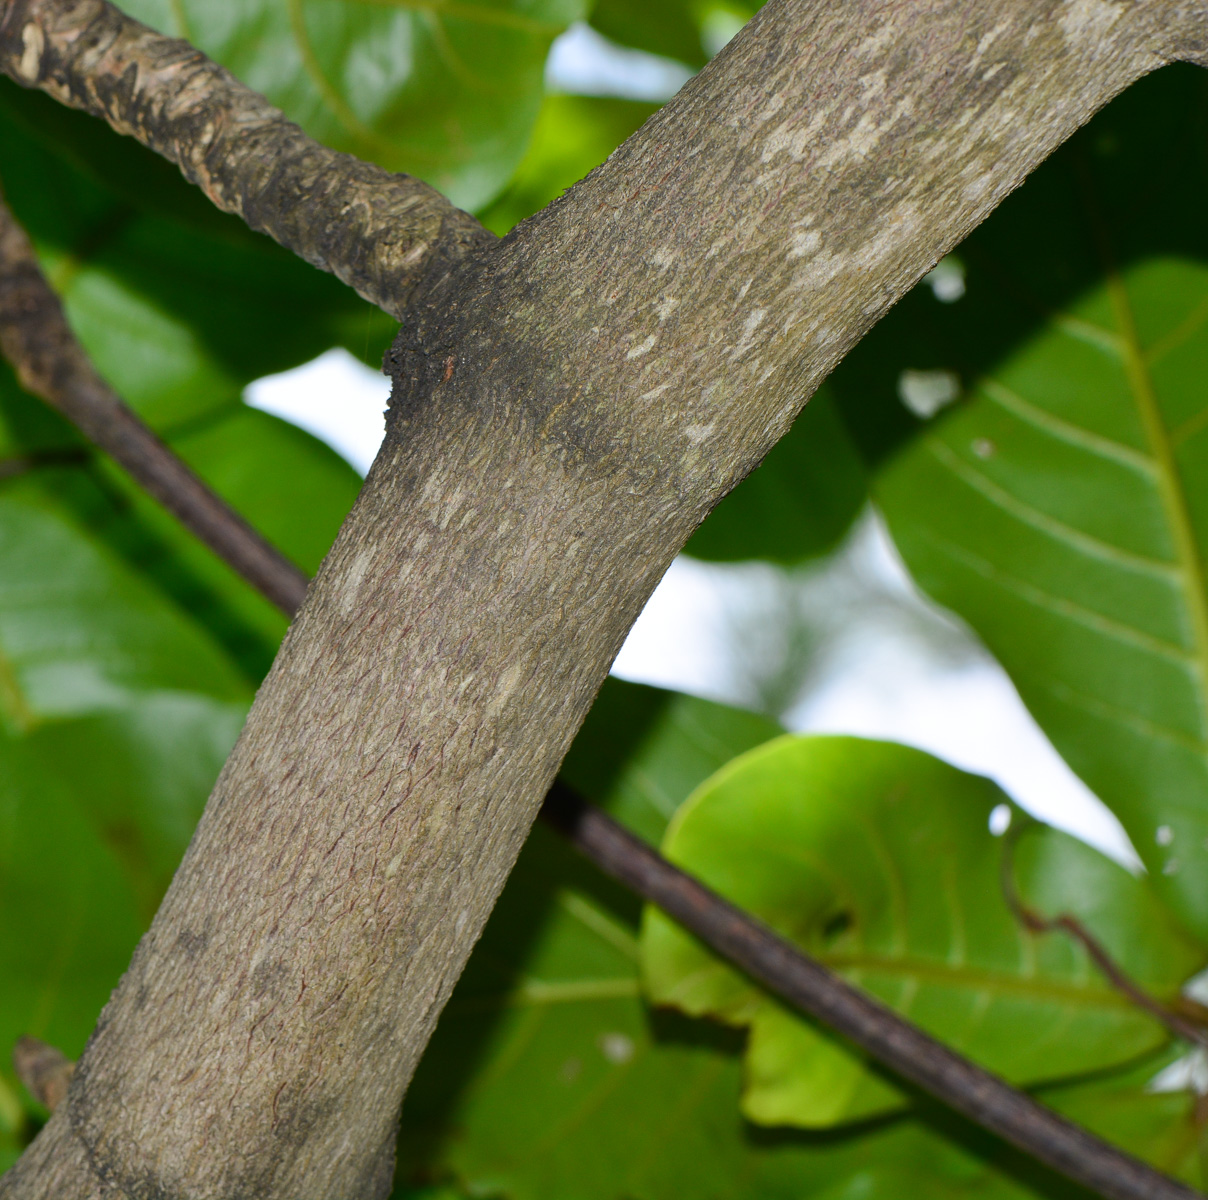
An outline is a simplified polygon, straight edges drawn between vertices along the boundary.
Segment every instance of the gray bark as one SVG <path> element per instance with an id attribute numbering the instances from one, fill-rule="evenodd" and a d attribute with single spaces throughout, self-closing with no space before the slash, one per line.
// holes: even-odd
<path id="1" fill-rule="evenodd" d="M 1208 43 L 1208 4 L 1137 0 L 884 0 L 772 0 L 744 32 L 603 167 L 504 241 L 472 252 L 413 301 L 393 353 L 395 384 L 387 441 L 261 692 L 166 899 L 80 1062 L 66 1101 L 0 1189 L 3 1200 L 51 1197 L 370 1199 L 389 1192 L 396 1115 L 409 1077 L 522 843 L 540 800 L 632 621 L 679 546 L 714 503 L 761 459 L 823 377 L 872 323 L 1061 141 L 1132 80 L 1174 58 L 1203 59 Z"/>

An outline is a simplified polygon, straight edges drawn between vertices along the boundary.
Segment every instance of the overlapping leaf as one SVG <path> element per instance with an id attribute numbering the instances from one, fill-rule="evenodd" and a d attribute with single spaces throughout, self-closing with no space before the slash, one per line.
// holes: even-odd
<path id="1" fill-rule="evenodd" d="M 1008 907 L 1001 880 L 1002 845 L 988 830 L 989 813 L 1006 799 L 996 786 L 908 747 L 841 737 L 786 737 L 741 757 L 701 787 L 677 815 L 664 843 L 664 853 L 824 962 L 960 1052 L 1012 1080 L 1028 1083 L 1086 1073 L 1124 1062 L 1164 1042 L 1164 1029 L 1113 989 L 1066 934 L 1032 934 Z M 771 999 L 655 910 L 647 911 L 642 941 L 644 979 L 652 1000 L 749 1028 L 743 1110 L 758 1123 L 825 1127 L 905 1104 L 903 1093 L 834 1037 Z M 1067 836 L 1038 826 L 1023 835 L 1017 850 L 1018 887 L 1029 902 L 1046 912 L 1072 913 L 1101 938 L 1126 972 L 1157 995 L 1172 996 L 1203 955 L 1175 925 L 1144 882 Z"/>
<path id="2" fill-rule="evenodd" d="M 920 584 L 970 623 L 1006 667 L 1029 707 L 1065 758 L 1120 817 L 1161 890 L 1191 929 L 1208 937 L 1208 894 L 1200 884 L 1208 865 L 1208 444 L 1203 379 L 1208 353 L 1208 235 L 1192 200 L 1208 183 L 1203 84 L 1198 73 L 1164 72 L 1123 97 L 1064 149 L 959 251 L 968 271 L 966 296 L 946 306 L 919 295 L 835 379 L 841 396 L 867 399 L 869 431 L 910 369 L 959 375 L 967 397 L 898 455 L 877 489 L 895 540 Z"/>

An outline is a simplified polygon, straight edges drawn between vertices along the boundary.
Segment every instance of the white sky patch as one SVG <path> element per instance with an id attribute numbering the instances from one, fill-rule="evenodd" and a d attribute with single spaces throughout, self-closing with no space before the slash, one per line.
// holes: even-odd
<path id="1" fill-rule="evenodd" d="M 338 347 L 295 369 L 256 380 L 245 391 L 244 400 L 252 407 L 277 416 L 309 432 L 345 458 L 363 476 L 367 473 L 385 433 L 384 412 L 391 390 L 390 380 Z"/>
<path id="2" fill-rule="evenodd" d="M 921 748 L 961 768 L 991 778 L 1021 807 L 1086 841 L 1133 869 L 1140 863 L 1119 822 L 1067 766 L 1029 714 L 1004 671 L 967 629 L 920 595 L 906 573 L 879 518 L 869 512 L 834 559 L 805 572 L 787 572 L 765 564 L 709 564 L 677 558 L 636 623 L 612 668 L 615 675 L 778 714 L 789 728 L 802 732 L 841 733 L 900 742 Z"/>
<path id="3" fill-rule="evenodd" d="M 900 373 L 897 387 L 899 398 L 908 410 L 921 419 L 929 419 L 959 398 L 961 392 L 960 377 L 954 372 L 946 370 L 920 370 L 906 369 Z"/>
<path id="4" fill-rule="evenodd" d="M 669 100 L 694 73 L 689 67 L 677 61 L 615 44 L 583 22 L 576 22 L 554 41 L 545 68 L 546 87 L 551 92 L 582 95 L 611 96 L 654 102 Z"/>
<path id="5" fill-rule="evenodd" d="M 953 255 L 947 255 L 938 262 L 935 268 L 924 276 L 923 280 L 931 289 L 933 294 L 938 301 L 948 304 L 953 303 L 962 298 L 966 292 L 965 269 L 960 260 Z"/>

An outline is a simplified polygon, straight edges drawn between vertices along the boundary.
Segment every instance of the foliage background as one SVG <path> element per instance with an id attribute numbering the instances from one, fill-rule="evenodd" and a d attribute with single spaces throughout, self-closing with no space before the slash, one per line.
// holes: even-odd
<path id="1" fill-rule="evenodd" d="M 1208 498 L 1200 446 L 1208 420 L 1208 248 L 1197 204 L 1205 189 L 1205 84 L 1194 69 L 1170 69 L 1134 87 L 1059 153 L 945 264 L 964 289 L 916 288 L 842 365 L 769 458 L 699 529 L 687 552 L 712 561 L 763 559 L 791 572 L 831 555 L 871 497 L 919 583 L 969 624 L 1004 665 L 1055 746 L 1123 821 L 1148 871 L 1138 876 L 1016 812 L 1007 839 L 990 834 L 988 815 L 1008 801 L 994 786 L 912 750 L 853 739 L 783 739 L 775 717 L 610 680 L 565 765 L 569 780 L 671 856 L 939 1036 L 1160 1167 L 1202 1184 L 1203 1062 L 1113 992 L 1064 934 L 1029 934 L 1013 915 L 1001 879 L 1042 912 L 1073 912 L 1144 986 L 1171 1000 L 1208 959 L 1208 775 L 1208 588 L 1203 567 Z M 1074 1196 L 1072 1189 L 888 1078 L 813 1024 L 785 1012 L 537 828 L 447 1011 L 406 1103 L 398 1196 L 586 1200 Z M 285 626 L 281 617 L 0 370 L 0 1046 L 28 1031 L 77 1055 L 161 895 Z M 355 473 L 319 441 L 242 403 L 249 382 L 340 345 L 375 366 L 394 333 L 389 321 L 336 284 L 211 208 L 165 164 L 83 116 L 0 80 L 0 177 L 83 341 L 121 394 L 212 485 L 308 571 L 315 569 L 358 492 Z M 544 93 L 543 68 L 553 37 L 578 19 L 618 42 L 698 67 L 750 10 L 678 0 L 493 0 L 401 4 L 316 0 L 129 0 L 132 15 L 196 42 L 328 144 L 428 178 L 502 234 L 594 167 L 654 110 L 647 102 Z M 12 1162 L 45 1117 L 0 1062 L 0 1168 Z"/>

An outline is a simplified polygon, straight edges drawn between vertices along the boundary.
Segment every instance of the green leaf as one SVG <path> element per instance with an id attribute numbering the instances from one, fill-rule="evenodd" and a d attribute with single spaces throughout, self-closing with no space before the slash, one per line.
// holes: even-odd
<path id="1" fill-rule="evenodd" d="M 527 151 L 503 193 L 479 215 L 487 227 L 502 236 L 522 220 L 544 208 L 601 163 L 657 109 L 658 105 L 614 98 L 552 95 L 543 100 Z"/>
<path id="2" fill-rule="evenodd" d="M 738 1108 L 742 1071 L 739 1037 L 721 1027 L 646 1008 L 639 990 L 636 903 L 541 825 L 536 828 L 441 1021 L 407 1097 L 400 1148 L 400 1180 L 446 1184 L 453 1193 L 528 1200 L 678 1200 L 685 1195 L 710 1200 L 897 1200 L 906 1195 L 938 1200 L 1004 1200 L 1055 1194 L 1053 1180 L 998 1143 L 925 1104 L 907 1119 L 837 1131 L 761 1130 L 744 1123 Z M 656 828 L 666 804 L 682 799 L 723 757 L 767 734 L 754 717 L 700 701 L 609 681 L 567 761 L 567 775 L 629 823 Z M 1187 1105 L 1162 1096 L 1162 1112 L 1181 1120 Z"/>
<path id="3" fill-rule="evenodd" d="M 760 559 L 791 566 L 827 552 L 838 545 L 868 496 L 864 468 L 824 386 L 812 397 L 788 434 L 771 451 L 760 466 L 715 508 L 685 546 L 686 554 L 712 561 Z"/>
<path id="4" fill-rule="evenodd" d="M 1208 360 L 1208 235 L 1191 199 L 1208 185 L 1203 82 L 1197 73 L 1171 71 L 1141 83 L 1093 122 L 959 251 L 968 266 L 967 296 L 953 305 L 925 305 L 931 332 L 919 350 L 909 351 L 904 337 L 921 326 L 920 296 L 910 319 L 872 349 L 882 365 L 878 384 L 870 358 L 836 387 L 850 394 L 858 374 L 883 408 L 890 376 L 903 368 L 945 367 L 959 375 L 967 398 L 905 447 L 880 480 L 876 491 L 898 547 L 922 587 L 969 622 L 1007 669 L 1031 711 L 1067 761 L 1120 818 L 1164 896 L 1191 929 L 1208 938 L 1208 893 L 1199 885 L 1208 866 L 1208 470 L 1203 372 Z M 960 343 L 962 358 L 941 357 L 942 347 Z"/>
<path id="5" fill-rule="evenodd" d="M 483 206 L 500 190 L 521 158 L 541 100 L 545 57 L 555 35 L 586 13 L 578 0 L 444 0 L 406 5 L 360 0 L 256 0 L 252 3 L 211 0 L 127 0 L 124 7 L 132 15 L 168 35 L 184 37 L 263 94 L 314 137 L 332 147 L 429 180 L 463 209 Z"/>
<path id="6" fill-rule="evenodd" d="M 689 0 L 646 0 L 597 0 L 591 15 L 591 25 L 615 42 L 683 62 L 694 67 L 703 66 L 708 56 L 702 43 L 699 12 L 704 6 Z"/>
<path id="7" fill-rule="evenodd" d="M 702 786 L 678 813 L 664 842 L 664 853 L 811 954 L 956 1049 L 1012 1081 L 1030 1083 L 1094 1071 L 1125 1061 L 1164 1042 L 1166 1031 L 1107 984 L 1080 947 L 1063 934 L 1026 931 L 1007 906 L 1000 879 L 1002 843 L 988 832 L 989 813 L 1007 799 L 995 785 L 910 748 L 852 738 L 789 736 L 743 755 Z M 642 927 L 642 962 L 650 999 L 749 1028 L 743 1112 L 759 1123 L 822 1127 L 892 1109 L 906 1102 L 899 1089 L 836 1038 L 767 996 L 651 908 Z M 1075 840 L 1038 826 L 1021 837 L 1017 864 L 1020 892 L 1042 912 L 1070 912 L 1101 938 L 1123 969 L 1147 990 L 1167 998 L 1202 961 L 1202 953 L 1182 935 L 1143 882 Z"/>
<path id="8" fill-rule="evenodd" d="M 16 729 L 30 729 L 46 718 L 102 711 L 122 707 L 142 691 L 168 690 L 197 692 L 223 700 L 244 699 L 247 684 L 211 640 L 183 615 L 172 611 L 126 564 L 41 505 L 19 479 L 0 493 L 0 691 L 4 714 Z"/>
<path id="9" fill-rule="evenodd" d="M 46 773 L 38 759 L 21 740 L 0 736 L 0 765 L 4 785 L 0 792 L 0 925 L 21 935 L 0 938 L 0 1044 L 6 1061 L 17 1036 L 27 1033 L 39 1036 L 75 1058 L 80 1053 L 104 1002 L 125 968 L 143 927 L 134 891 L 117 860 L 86 821 L 61 784 Z"/>
<path id="10" fill-rule="evenodd" d="M 639 0 L 598 0 L 592 13 L 591 24 L 603 34 L 618 43 L 699 67 L 762 6 L 749 0 L 657 0 L 653 3 L 643 3 Z"/>
<path id="11" fill-rule="evenodd" d="M 1041 1090 L 1039 1100 L 1121 1149 L 1202 1190 L 1205 1184 L 1204 1131 L 1200 1109 L 1203 1101 L 1189 1090 L 1154 1092 L 1151 1085 L 1161 1071 L 1187 1052 L 1185 1046 L 1169 1048 L 1120 1072 L 1108 1076 Z"/>
<path id="12" fill-rule="evenodd" d="M 604 684 L 559 773 L 575 789 L 603 807 L 634 832 L 657 845 L 680 803 L 703 781 L 731 759 L 749 749 L 780 735 L 783 728 L 766 717 L 694 697 L 610 678 Z"/>

